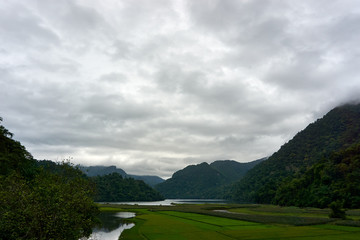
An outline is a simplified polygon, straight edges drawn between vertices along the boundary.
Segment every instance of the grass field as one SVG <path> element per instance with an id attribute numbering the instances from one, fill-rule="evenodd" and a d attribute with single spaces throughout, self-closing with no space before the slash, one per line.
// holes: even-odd
<path id="1" fill-rule="evenodd" d="M 172 240 L 192 239 L 197 240 L 204 239 L 208 240 L 217 239 L 300 239 L 360 239 L 360 227 L 348 226 L 343 226 L 352 222 L 356 223 L 359 221 L 338 221 L 327 217 L 327 210 L 317 209 L 281 208 L 276 206 L 264 205 L 252 206 L 240 205 L 236 206 L 226 205 L 216 205 L 182 205 L 162 207 L 160 206 L 127 206 L 123 205 L 119 206 L 114 205 L 103 207 L 102 210 L 121 211 L 133 211 L 137 213 L 137 216 L 130 220 L 136 224 L 132 229 L 124 231 L 120 239 L 125 239 Z M 283 223 L 279 224 L 281 218 L 289 219 L 289 223 Z M 214 212 L 215 209 L 221 209 L 231 212 Z M 353 214 L 357 215 L 359 211 L 353 210 Z M 240 219 L 245 218 L 252 219 L 252 221 Z M 298 223 L 302 223 L 300 227 Z M 343 223 L 342 225 L 335 225 Z"/>

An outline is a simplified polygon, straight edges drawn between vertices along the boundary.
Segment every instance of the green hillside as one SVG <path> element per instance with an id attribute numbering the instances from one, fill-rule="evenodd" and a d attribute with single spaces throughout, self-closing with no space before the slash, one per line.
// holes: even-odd
<path id="1" fill-rule="evenodd" d="M 141 180 L 136 180 L 132 178 L 123 178 L 120 174 L 116 173 L 112 173 L 107 175 L 101 176 L 97 176 L 92 178 L 96 185 L 96 189 L 95 201 L 104 202 L 109 202 L 132 201 L 156 201 L 165 199 L 158 192 L 146 184 Z"/>
<path id="2" fill-rule="evenodd" d="M 303 207 L 308 206 L 324 208 L 333 202 L 339 202 L 343 207 L 350 208 L 360 208 L 360 142 L 346 149 L 335 153 L 334 153 L 328 158 L 324 158 L 320 161 L 312 166 L 304 174 L 298 174 L 290 181 L 285 181 L 277 190 L 274 202 L 280 205 L 295 206 Z"/>
<path id="3" fill-rule="evenodd" d="M 172 177 L 164 182 L 155 186 L 155 188 L 167 198 L 223 198 L 228 190 L 228 185 L 241 178 L 251 168 L 261 161 L 261 160 L 248 163 L 241 163 L 229 160 L 224 160 L 222 161 L 216 161 L 210 164 L 204 162 L 200 164 L 187 166 L 187 167 L 174 173 Z"/>
<path id="4" fill-rule="evenodd" d="M 256 165 L 265 160 L 267 158 L 263 158 L 261 159 L 246 163 L 241 163 L 231 160 L 219 160 L 214 162 L 210 164 L 211 167 L 219 172 L 224 176 L 225 176 L 227 183 L 230 183 L 236 181 L 240 179 L 252 168 Z"/>
<path id="5" fill-rule="evenodd" d="M 280 195 L 284 190 L 287 184 L 295 177 L 301 176 L 308 171 L 313 165 L 330 158 L 335 154 L 344 150 L 355 144 L 360 142 L 360 104 L 355 105 L 346 105 L 333 109 L 322 118 L 311 124 L 307 128 L 300 132 L 290 141 L 281 147 L 279 151 L 275 153 L 267 160 L 256 166 L 248 172 L 244 178 L 236 184 L 233 190 L 233 198 L 238 201 L 264 203 L 279 203 L 286 204 L 286 198 Z M 327 201 L 321 205 L 327 204 Z"/>

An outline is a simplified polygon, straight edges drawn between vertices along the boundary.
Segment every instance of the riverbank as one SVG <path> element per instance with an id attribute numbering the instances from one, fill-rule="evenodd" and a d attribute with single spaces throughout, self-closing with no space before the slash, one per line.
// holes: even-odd
<path id="1" fill-rule="evenodd" d="M 195 205 L 185 204 L 169 206 L 136 206 L 111 204 L 101 205 L 101 210 L 122 211 L 127 211 L 136 212 L 136 217 L 130 220 L 136 225 L 132 228 L 124 231 L 120 239 L 192 239 L 259 239 L 290 239 L 294 238 L 299 239 L 360 239 L 360 210 L 354 210 L 348 211 L 348 220 L 333 219 L 328 217 L 329 210 L 310 208 L 304 209 L 292 207 L 282 208 L 277 206 L 265 205 L 218 204 L 199 204 Z"/>

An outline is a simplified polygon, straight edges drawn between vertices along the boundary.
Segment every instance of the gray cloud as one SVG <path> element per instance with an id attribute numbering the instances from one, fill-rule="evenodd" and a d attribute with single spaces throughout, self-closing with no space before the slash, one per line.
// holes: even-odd
<path id="1" fill-rule="evenodd" d="M 116 165 L 132 174 L 151 174 L 169 177 L 175 171 L 191 164 L 220 159 L 232 159 L 244 162 L 270 155 L 299 131 L 337 105 L 351 101 L 359 101 L 359 40 L 360 4 L 356 1 L 258 1 L 187 1 L 145 0 L 69 1 L 5 1 L 0 8 L 0 112 L 5 124 L 36 158 L 58 160 L 72 156 L 74 162 L 89 165 Z"/>

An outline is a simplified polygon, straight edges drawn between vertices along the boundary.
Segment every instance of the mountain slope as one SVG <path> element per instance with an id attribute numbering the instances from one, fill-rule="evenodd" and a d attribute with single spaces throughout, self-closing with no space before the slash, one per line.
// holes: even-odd
<path id="1" fill-rule="evenodd" d="M 219 172 L 226 177 L 228 183 L 238 180 L 244 176 L 249 170 L 259 163 L 266 159 L 267 158 L 263 158 L 261 159 L 246 163 L 241 163 L 231 160 L 219 160 L 214 162 L 210 164 L 211 167 Z"/>
<path id="2" fill-rule="evenodd" d="M 229 160 L 224 160 L 222 161 L 216 161 L 210 164 L 204 163 L 206 162 L 196 165 L 191 165 L 174 173 L 172 177 L 164 182 L 155 186 L 155 188 L 167 198 L 223 198 L 225 191 L 225 186 L 241 178 L 248 170 L 262 160 L 246 163 L 241 163 Z"/>
<path id="3" fill-rule="evenodd" d="M 301 207 L 310 206 L 323 208 L 328 206 L 331 202 L 340 202 L 346 208 L 360 208 L 360 142 L 346 149 L 335 153 L 328 158 L 324 158 L 319 162 L 315 164 L 303 174 L 299 174 L 289 181 L 281 185 L 277 191 L 275 198 L 275 203 L 282 205 L 300 206 Z"/>
<path id="4" fill-rule="evenodd" d="M 275 203 L 275 196 L 278 189 L 283 183 L 290 180 L 297 174 L 303 173 L 310 167 L 324 158 L 328 158 L 332 153 L 343 150 L 355 143 L 360 142 L 360 104 L 355 105 L 346 105 L 333 109 L 322 118 L 311 124 L 302 131 L 297 134 L 293 139 L 281 147 L 279 151 L 275 153 L 267 160 L 251 169 L 246 175 L 233 189 L 233 198 L 238 201 L 264 203 Z"/>
<path id="5" fill-rule="evenodd" d="M 127 174 L 123 169 L 118 168 L 115 166 L 91 166 L 87 167 L 81 166 L 80 168 L 86 175 L 90 177 L 106 175 L 113 173 L 117 173 L 122 176 L 126 178 Z"/>
<path id="6" fill-rule="evenodd" d="M 132 178 L 124 178 L 118 173 L 115 172 L 110 174 L 101 176 L 92 177 L 92 178 L 96 185 L 96 190 L 95 201 L 104 202 L 134 201 L 157 201 L 165 199 L 158 192 L 146 184 L 141 180 L 136 180 Z"/>

